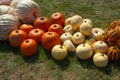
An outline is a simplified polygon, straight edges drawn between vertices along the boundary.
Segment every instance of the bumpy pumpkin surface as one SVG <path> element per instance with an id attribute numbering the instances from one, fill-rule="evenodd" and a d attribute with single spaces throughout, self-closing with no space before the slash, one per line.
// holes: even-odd
<path id="1" fill-rule="evenodd" d="M 118 47 L 116 46 L 113 46 L 109 47 L 107 54 L 110 60 L 115 61 L 117 61 L 119 58 L 120 51 Z"/>

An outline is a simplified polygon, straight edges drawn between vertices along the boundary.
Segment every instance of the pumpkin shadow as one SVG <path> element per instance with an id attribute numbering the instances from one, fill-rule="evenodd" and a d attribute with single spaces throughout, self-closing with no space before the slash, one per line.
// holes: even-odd
<path id="1" fill-rule="evenodd" d="M 83 68 L 87 68 L 94 69 L 95 67 L 93 61 L 92 63 L 92 58 L 90 58 L 86 60 L 84 60 L 77 58 L 77 60 L 79 63 Z"/>
<path id="2" fill-rule="evenodd" d="M 19 47 L 15 48 L 17 47 L 12 47 L 9 43 L 8 41 L 0 41 L 0 52 L 9 53 L 12 51 L 14 53 L 12 54 L 19 55 L 21 54 L 20 51 Z"/>
<path id="3" fill-rule="evenodd" d="M 53 61 L 54 61 L 57 66 L 58 64 L 58 67 L 62 70 L 64 70 L 68 68 L 70 63 L 69 58 L 68 60 L 68 55 L 65 59 L 61 60 L 57 60 L 53 59 Z"/>
<path id="4" fill-rule="evenodd" d="M 43 49 L 45 53 L 45 54 L 47 57 L 47 58 L 51 60 L 52 59 L 53 59 L 51 52 L 52 51 L 46 51 L 48 50 Z"/>
<path id="5" fill-rule="evenodd" d="M 25 62 L 29 65 L 30 64 L 36 63 L 38 61 L 40 53 L 39 55 L 39 52 L 36 52 L 36 54 L 32 56 L 29 57 L 23 56 L 22 57 L 24 61 Z"/>

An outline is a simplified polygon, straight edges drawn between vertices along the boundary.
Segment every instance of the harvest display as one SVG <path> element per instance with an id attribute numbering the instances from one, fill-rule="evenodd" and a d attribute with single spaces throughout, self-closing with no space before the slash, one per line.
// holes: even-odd
<path id="1" fill-rule="evenodd" d="M 93 28 L 93 24 L 92 20 L 82 18 L 82 16 L 78 15 L 74 15 L 70 17 L 66 18 L 65 17 L 63 13 L 59 12 L 58 12 L 51 14 L 50 18 L 45 17 L 40 14 L 41 12 L 39 7 L 37 3 L 32 0 L 20 0 L 22 1 L 16 0 L 12 0 L 10 3 L 10 0 L 6 0 L 6 2 L 0 2 L 0 11 L 1 9 L 0 18 L 0 41 L 4 41 L 8 40 L 11 46 L 20 48 L 22 56 L 28 56 L 26 57 L 32 56 L 36 54 L 38 49 L 38 45 L 41 44 L 44 49 L 51 52 L 50 54 L 52 55 L 54 59 L 58 60 L 62 60 L 66 58 L 68 54 L 76 54 L 76 55 L 79 59 L 84 60 L 91 58 L 93 58 L 93 63 L 94 63 L 96 67 L 106 67 L 109 61 L 118 61 L 120 56 L 120 20 L 113 21 L 105 30 L 99 27 Z"/>

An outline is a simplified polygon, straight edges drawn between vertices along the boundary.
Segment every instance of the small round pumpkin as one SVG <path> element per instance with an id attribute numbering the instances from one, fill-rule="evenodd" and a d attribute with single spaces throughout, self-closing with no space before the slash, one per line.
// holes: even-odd
<path id="1" fill-rule="evenodd" d="M 46 32 L 47 32 L 49 27 L 50 27 L 51 23 L 51 21 L 46 17 L 39 17 L 35 19 L 34 23 L 34 27 L 37 28 L 44 30 Z"/>
<path id="2" fill-rule="evenodd" d="M 61 25 L 59 24 L 52 24 L 48 29 L 48 31 L 52 31 L 58 33 L 60 35 L 64 33 L 64 31 Z"/>
<path id="3" fill-rule="evenodd" d="M 22 30 L 28 34 L 30 30 L 31 31 L 33 28 L 34 27 L 30 24 L 23 24 L 18 28 L 21 30 Z"/>
<path id="4" fill-rule="evenodd" d="M 23 41 L 27 39 L 27 35 L 24 31 L 20 30 L 14 30 L 10 33 L 9 38 L 9 42 L 11 46 L 15 47 L 19 47 Z"/>
<path id="5" fill-rule="evenodd" d="M 116 46 L 112 46 L 108 48 L 107 53 L 108 56 L 111 61 L 118 61 L 120 52 L 119 48 Z"/>
<path id="6" fill-rule="evenodd" d="M 36 41 L 35 41 L 32 39 L 28 39 L 24 40 L 20 47 L 21 52 L 23 56 L 29 56 L 27 57 L 32 56 L 37 52 L 37 45 Z"/>
<path id="7" fill-rule="evenodd" d="M 41 43 L 42 36 L 45 32 L 41 29 L 36 28 L 32 30 L 28 33 L 28 38 L 34 39 L 37 43 Z"/>
<path id="8" fill-rule="evenodd" d="M 51 23 L 52 22 L 54 24 L 58 24 L 63 25 L 65 21 L 65 18 L 63 14 L 64 13 L 58 12 L 54 13 L 50 16 Z"/>
<path id="9" fill-rule="evenodd" d="M 42 46 L 47 50 L 50 51 L 55 45 L 60 44 L 61 44 L 61 40 L 59 35 L 55 32 L 45 32 L 47 33 L 43 34 L 41 42 L 42 42 Z"/>

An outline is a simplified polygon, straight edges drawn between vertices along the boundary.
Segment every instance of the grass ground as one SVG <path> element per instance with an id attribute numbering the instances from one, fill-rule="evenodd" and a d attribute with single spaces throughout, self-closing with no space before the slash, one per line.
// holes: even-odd
<path id="1" fill-rule="evenodd" d="M 0 42 L 0 80 L 119 80 L 120 78 L 120 60 L 116 62 L 109 62 L 108 66 L 106 68 L 100 69 L 95 67 L 92 61 L 92 59 L 86 60 L 83 61 L 83 60 L 78 59 L 74 53 L 73 54 L 69 54 L 67 58 L 65 60 L 61 61 L 57 61 L 52 58 L 50 54 L 50 52 L 46 52 L 42 47 L 43 46 L 39 45 L 39 49 L 36 55 L 30 58 L 24 57 L 22 56 L 20 51 L 19 48 L 14 48 L 9 45 L 9 42 L 5 41 L 6 42 Z M 45 16 L 49 18 L 52 13 L 57 12 L 63 12 L 66 18 L 72 16 L 76 14 L 80 15 L 84 18 L 88 18 L 92 20 L 94 25 L 94 27 L 100 27 L 104 29 L 105 28 L 113 21 L 119 19 L 120 19 L 120 0 L 35 0 L 39 5 L 41 9 L 42 15 L 43 16 Z"/>

